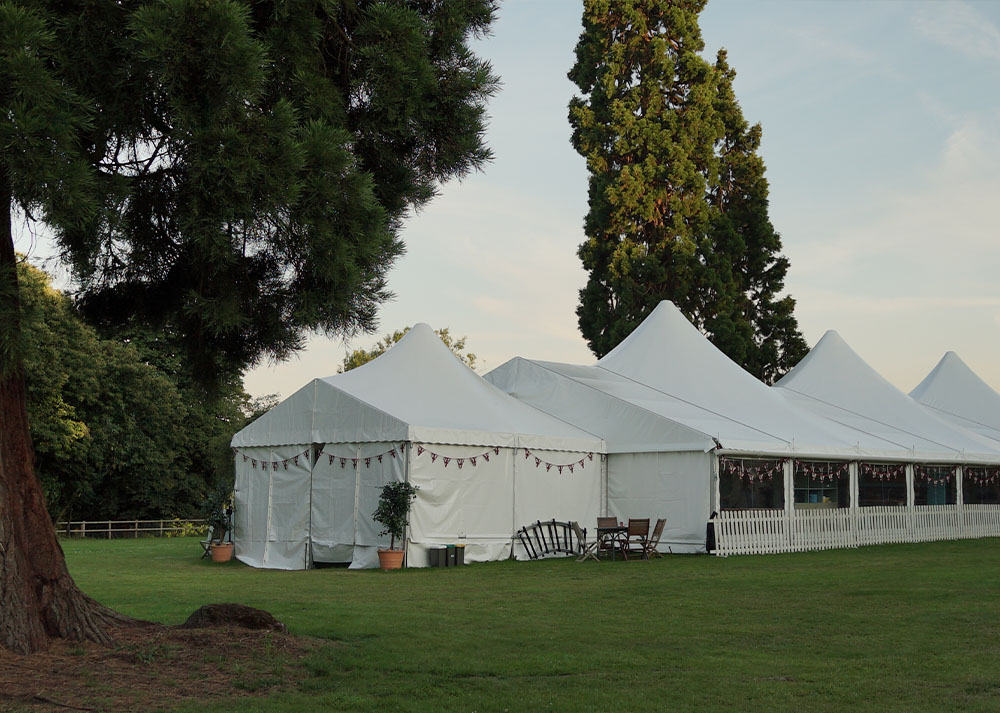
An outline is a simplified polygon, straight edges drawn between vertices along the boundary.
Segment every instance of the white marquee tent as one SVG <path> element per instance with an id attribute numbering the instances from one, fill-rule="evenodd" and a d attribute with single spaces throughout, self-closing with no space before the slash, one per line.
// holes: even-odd
<path id="1" fill-rule="evenodd" d="M 485 376 L 505 391 L 537 408 L 604 437 L 608 448 L 608 510 L 617 517 L 668 517 L 663 540 L 675 551 L 704 551 L 705 526 L 711 512 L 719 508 L 717 457 L 854 459 L 861 456 L 902 457 L 901 449 L 891 442 L 827 421 L 789 403 L 781 394 L 771 390 L 722 354 L 670 302 L 662 302 L 632 334 L 594 366 L 579 366 L 515 358 Z"/>
<path id="2" fill-rule="evenodd" d="M 894 443 L 905 452 L 905 460 L 935 463 L 1000 463 L 1000 451 L 995 443 L 934 415 L 887 381 L 854 352 L 836 332 L 829 330 L 800 363 L 775 384 L 774 391 L 782 392 L 794 403 L 823 417 Z"/>
<path id="3" fill-rule="evenodd" d="M 953 351 L 949 351 L 921 383 L 910 393 L 911 397 L 938 416 L 1000 443 L 1000 395 L 984 381 Z"/>
<path id="4" fill-rule="evenodd" d="M 429 546 L 464 543 L 467 561 L 498 560 L 510 555 L 514 531 L 522 525 L 545 519 L 592 521 L 604 510 L 603 440 L 511 398 L 468 369 L 425 324 L 418 324 L 397 344 L 372 362 L 343 374 L 314 380 L 234 436 L 236 471 L 236 556 L 251 566 L 300 570 L 318 562 L 349 563 L 351 567 L 375 566 L 378 546 L 388 546 L 388 538 L 379 536 L 380 526 L 371 519 L 383 484 L 406 479 L 419 488 L 407 532 L 408 566 L 425 566 Z"/>

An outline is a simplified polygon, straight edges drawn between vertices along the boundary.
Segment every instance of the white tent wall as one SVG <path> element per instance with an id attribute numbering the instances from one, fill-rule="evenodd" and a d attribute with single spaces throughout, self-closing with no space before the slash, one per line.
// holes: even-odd
<path id="1" fill-rule="evenodd" d="M 273 447 L 251 447 L 239 449 L 235 457 L 235 555 L 241 561 L 252 566 L 279 569 L 302 569 L 308 566 L 307 554 L 312 447 L 306 444 Z"/>
<path id="2" fill-rule="evenodd" d="M 713 454 L 698 451 L 692 452 L 629 453 L 609 454 L 607 467 L 608 513 L 623 521 L 633 518 L 650 518 L 651 525 L 659 518 L 667 518 L 661 541 L 661 550 L 668 548 L 675 553 L 705 553 L 706 525 L 711 514 L 712 472 Z"/>
<path id="3" fill-rule="evenodd" d="M 451 544 L 464 544 L 466 562 L 479 562 L 503 559 L 509 556 L 511 539 L 514 529 L 514 449 L 477 446 L 464 446 L 429 444 L 411 444 L 408 450 L 408 480 L 419 489 L 410 513 L 408 533 L 407 567 L 427 566 L 429 547 Z M 458 459 L 462 459 L 463 465 L 459 468 Z"/>
<path id="4" fill-rule="evenodd" d="M 539 521 L 576 521 L 590 532 L 596 533 L 596 518 L 603 514 L 602 495 L 605 485 L 603 464 L 600 454 L 530 449 L 526 458 L 524 449 L 517 449 L 514 461 L 514 530 Z M 514 544 L 514 556 L 526 560 L 527 556 L 519 542 Z"/>
<path id="5" fill-rule="evenodd" d="M 405 445 L 398 442 L 376 442 L 372 443 L 330 443 L 325 445 L 313 471 L 310 530 L 313 562 L 332 563 L 349 563 L 351 569 L 377 566 L 377 547 L 389 547 L 390 537 L 378 535 L 382 528 L 372 517 L 377 507 L 381 489 L 386 483 L 405 480 Z"/>

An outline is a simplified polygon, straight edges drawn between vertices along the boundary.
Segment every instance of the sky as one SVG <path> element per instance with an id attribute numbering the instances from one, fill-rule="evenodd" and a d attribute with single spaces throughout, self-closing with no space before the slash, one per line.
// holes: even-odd
<path id="1" fill-rule="evenodd" d="M 711 0 L 699 19 L 709 59 L 723 46 L 737 75 L 735 90 L 747 120 L 763 125 L 762 151 L 770 187 L 770 214 L 791 264 L 786 282 L 803 334 L 811 347 L 829 329 L 836 329 L 857 353 L 893 384 L 908 393 L 952 349 L 991 386 L 1000 391 L 1000 243 L 996 219 L 1000 188 L 1000 2 L 976 1 Z M 306 350 L 283 364 L 264 364 L 247 373 L 245 384 L 250 394 L 287 396 L 313 378 L 334 374 L 349 349 L 370 347 L 381 335 L 420 321 L 465 336 L 484 373 L 515 356 L 585 364 L 595 361 L 577 329 L 575 307 L 586 276 L 576 256 L 587 206 L 586 162 L 571 148 L 566 106 L 577 89 L 566 77 L 581 28 L 580 0 L 505 0 L 490 36 L 474 43 L 475 52 L 490 60 L 504 87 L 490 103 L 487 141 L 496 157 L 482 172 L 445 184 L 434 202 L 406 221 L 402 235 L 408 250 L 387 276 L 396 297 L 381 309 L 379 333 L 344 340 L 313 337 Z"/>

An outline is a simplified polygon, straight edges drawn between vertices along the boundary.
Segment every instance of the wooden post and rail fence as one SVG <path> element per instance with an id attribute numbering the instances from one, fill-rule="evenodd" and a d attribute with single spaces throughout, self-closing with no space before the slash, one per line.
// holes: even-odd
<path id="1" fill-rule="evenodd" d="M 58 537 L 72 537 L 110 539 L 191 535 L 203 535 L 207 530 L 207 521 L 202 519 L 187 520 L 171 519 L 162 519 L 158 520 L 122 520 L 100 521 L 64 521 L 55 523 Z"/>

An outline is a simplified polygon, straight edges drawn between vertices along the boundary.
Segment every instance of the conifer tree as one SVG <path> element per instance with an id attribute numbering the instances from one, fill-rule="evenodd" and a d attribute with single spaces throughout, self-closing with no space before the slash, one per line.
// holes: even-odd
<path id="1" fill-rule="evenodd" d="M 212 0 L 119 0 L 0 0 L 0 207 L 0 387 L 0 645 L 16 651 L 38 650 L 53 636 L 108 641 L 108 625 L 122 619 L 79 593 L 69 576 L 32 468 L 33 457 L 25 411 L 16 263 L 11 222 L 20 212 L 48 224 L 80 285 L 85 309 L 93 321 L 163 328 L 180 339 L 193 373 L 215 384 L 267 356 L 282 358 L 301 345 L 306 330 L 345 334 L 373 327 L 376 308 L 387 296 L 385 272 L 403 249 L 399 233 L 405 215 L 433 198 L 438 183 L 478 168 L 491 156 L 483 142 L 485 101 L 498 87 L 489 65 L 470 52 L 468 38 L 488 31 L 496 0 L 415 2 L 404 0 Z"/>
<path id="2" fill-rule="evenodd" d="M 804 345 L 794 320 L 792 298 L 779 299 L 788 261 L 778 253 L 781 242 L 767 216 L 767 186 L 759 154 L 760 126 L 748 127 L 732 89 L 733 73 L 722 51 L 714 66 L 701 56 L 704 47 L 697 21 L 706 0 L 585 0 L 582 31 L 570 76 L 584 96 L 572 99 L 569 114 L 575 149 L 588 160 L 590 208 L 583 225 L 587 238 L 578 251 L 588 275 L 577 312 L 581 331 L 596 356 L 603 356 L 633 330 L 661 300 L 670 300 L 723 351 L 758 377 L 771 380 L 796 362 Z"/>

